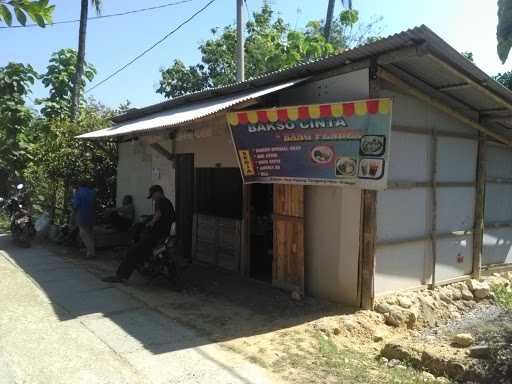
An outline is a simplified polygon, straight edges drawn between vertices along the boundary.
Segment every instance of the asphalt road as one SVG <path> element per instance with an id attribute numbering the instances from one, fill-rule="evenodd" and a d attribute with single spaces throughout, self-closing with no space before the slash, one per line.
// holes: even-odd
<path id="1" fill-rule="evenodd" d="M 104 283 L 96 276 L 75 263 L 60 257 L 41 247 L 28 249 L 14 248 L 5 234 L 0 236 L 0 384 L 171 384 L 211 384 L 264 384 L 278 382 L 269 373 L 232 352 L 226 350 L 197 334 L 190 328 L 166 316 L 158 307 L 177 295 L 148 295 L 151 301 L 145 301 L 116 286 Z"/>

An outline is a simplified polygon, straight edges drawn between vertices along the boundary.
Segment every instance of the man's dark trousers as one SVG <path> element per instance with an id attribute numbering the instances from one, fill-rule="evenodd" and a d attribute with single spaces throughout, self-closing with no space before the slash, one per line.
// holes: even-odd
<path id="1" fill-rule="evenodd" d="M 162 237 L 156 234 L 143 234 L 140 240 L 134 245 L 128 249 L 125 259 L 119 266 L 117 270 L 116 275 L 120 278 L 125 279 L 129 279 L 129 278 L 137 266 L 145 262 L 149 258 L 154 247 L 158 244 Z"/>

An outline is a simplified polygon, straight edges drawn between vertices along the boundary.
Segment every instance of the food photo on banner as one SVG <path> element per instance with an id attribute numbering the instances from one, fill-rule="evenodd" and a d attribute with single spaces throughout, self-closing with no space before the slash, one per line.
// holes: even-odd
<path id="1" fill-rule="evenodd" d="M 244 183 L 274 183 L 328 185 L 351 185 L 366 189 L 385 189 L 387 185 L 387 175 L 389 167 L 389 157 L 392 103 L 391 99 L 384 98 L 349 102 L 296 106 L 228 113 L 227 117 L 238 158 Z"/>

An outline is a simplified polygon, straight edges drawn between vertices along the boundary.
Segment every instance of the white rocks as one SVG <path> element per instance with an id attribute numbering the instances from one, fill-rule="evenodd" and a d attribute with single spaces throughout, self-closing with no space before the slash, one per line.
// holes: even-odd
<path id="1" fill-rule="evenodd" d="M 398 299 L 399 305 L 403 308 L 407 309 L 411 307 L 413 303 L 411 299 L 407 297 L 401 296 Z"/>
<path id="2" fill-rule="evenodd" d="M 462 299 L 466 301 L 473 300 L 474 298 L 474 296 L 472 292 L 466 287 L 461 290 L 461 295 Z"/>
<path id="3" fill-rule="evenodd" d="M 473 336 L 471 334 L 467 333 L 460 333 L 462 334 L 458 334 L 453 337 L 452 342 L 455 346 L 464 348 L 468 347 L 473 344 L 474 340 Z"/>
<path id="4" fill-rule="evenodd" d="M 397 304 L 397 301 L 395 296 L 388 296 L 386 299 L 386 303 L 390 305 L 393 305 Z"/>
<path id="5" fill-rule="evenodd" d="M 384 315 L 385 323 L 390 326 L 397 327 L 407 326 L 408 329 L 413 329 L 416 323 L 418 317 L 414 311 L 410 310 L 406 310 L 399 308 L 393 308 L 390 312 Z"/>
<path id="6" fill-rule="evenodd" d="M 391 307 L 389 304 L 385 303 L 378 303 L 377 305 L 376 303 L 374 310 L 379 313 L 383 314 L 388 313 L 391 311 Z"/>
<path id="7" fill-rule="evenodd" d="M 388 335 L 388 334 L 385 330 L 381 328 L 377 328 L 374 332 L 373 337 L 373 341 L 376 342 L 380 342 L 384 340 Z"/>
<path id="8" fill-rule="evenodd" d="M 425 381 L 432 381 L 436 379 L 436 377 L 432 374 L 428 372 L 424 372 L 426 371 L 422 372 L 422 376 Z"/>
<path id="9" fill-rule="evenodd" d="M 488 283 L 486 282 L 480 282 L 476 280 L 473 279 L 468 282 L 468 286 L 471 291 L 472 291 L 474 296 L 478 299 L 483 299 L 489 296 L 490 292 L 490 287 Z"/>
<path id="10" fill-rule="evenodd" d="M 348 318 L 342 320 L 342 328 L 343 328 L 350 332 L 356 329 L 358 325 L 357 324 L 355 321 Z"/>
<path id="11" fill-rule="evenodd" d="M 398 327 L 402 326 L 405 322 L 406 319 L 402 311 L 398 310 L 394 310 L 390 312 L 385 314 L 385 322 L 386 324 L 394 327 Z"/>
<path id="12" fill-rule="evenodd" d="M 452 300 L 458 301 L 456 300 L 461 300 L 462 296 L 462 294 L 460 289 L 452 288 L 451 291 L 451 296 Z"/>
<path id="13" fill-rule="evenodd" d="M 449 304 L 450 303 L 452 302 L 451 296 L 452 296 L 450 291 L 446 290 L 439 292 L 439 299 L 444 302 Z"/>
<path id="14" fill-rule="evenodd" d="M 388 362 L 388 366 L 391 367 L 395 367 L 399 365 L 400 363 L 401 362 L 397 359 L 392 359 Z"/>
<path id="15" fill-rule="evenodd" d="M 450 311 L 450 318 L 454 319 L 458 319 L 457 320 L 462 318 L 462 315 L 457 311 Z"/>
<path id="16" fill-rule="evenodd" d="M 509 284 L 509 280 L 506 278 L 497 274 L 493 274 L 492 276 L 488 277 L 487 282 L 488 282 L 490 286 L 498 286 L 507 285 Z"/>

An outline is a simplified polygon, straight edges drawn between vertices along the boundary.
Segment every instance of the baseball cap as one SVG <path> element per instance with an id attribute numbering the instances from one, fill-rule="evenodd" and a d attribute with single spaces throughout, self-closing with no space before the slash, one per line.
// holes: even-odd
<path id="1" fill-rule="evenodd" d="M 149 189 L 148 195 L 147 197 L 148 199 L 152 197 L 153 193 L 157 192 L 161 192 L 163 195 L 163 190 L 161 186 L 159 185 L 152 185 Z"/>

